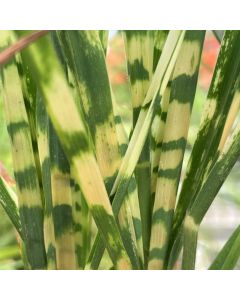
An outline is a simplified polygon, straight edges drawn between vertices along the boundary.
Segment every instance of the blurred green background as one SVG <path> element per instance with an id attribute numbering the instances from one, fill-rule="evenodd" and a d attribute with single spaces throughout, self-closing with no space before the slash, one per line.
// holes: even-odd
<path id="1" fill-rule="evenodd" d="M 206 269 L 209 265 L 232 232 L 239 224 L 240 216 L 240 169 L 239 167 L 240 161 L 238 161 L 205 217 L 200 229 L 196 267 L 198 269 Z M 107 53 L 107 63 L 109 76 L 118 105 L 120 113 L 128 125 L 128 131 L 130 128 L 131 116 L 129 106 L 129 101 L 130 93 L 126 68 L 126 64 L 123 39 L 120 33 L 116 31 L 110 32 L 109 45 Z M 183 177 L 189 155 L 198 131 L 202 111 L 207 92 L 211 80 L 220 45 L 209 30 L 206 35 L 203 52 L 197 91 L 194 103 L 188 138 L 188 143 L 183 165 Z M 17 241 L 16 233 L 2 208 L 0 206 L 0 269 L 23 269 L 23 264 L 20 255 L 20 250 Z M 0 171 L 13 187 L 15 183 L 9 178 L 13 178 L 13 173 L 11 157 L 11 151 L 4 117 L 3 102 L 0 98 Z M 240 261 L 236 268 L 240 270 Z M 101 267 L 104 268 L 104 261 Z"/>

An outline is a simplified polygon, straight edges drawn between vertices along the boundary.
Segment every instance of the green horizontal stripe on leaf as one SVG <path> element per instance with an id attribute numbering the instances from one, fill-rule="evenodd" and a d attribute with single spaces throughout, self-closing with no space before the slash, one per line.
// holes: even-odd
<path id="1" fill-rule="evenodd" d="M 186 138 L 182 137 L 177 140 L 173 140 L 168 142 L 162 143 L 162 149 L 160 149 L 164 152 L 174 150 L 180 149 L 184 149 L 184 148 L 186 144 Z"/>
<path id="2" fill-rule="evenodd" d="M 152 136 L 151 137 L 151 149 L 153 150 L 160 149 L 162 146 L 162 141 L 160 142 L 156 142 L 155 138 Z"/>
<path id="3" fill-rule="evenodd" d="M 175 100 L 176 101 L 182 104 L 189 103 L 189 99 L 193 99 L 195 94 L 196 89 L 193 89 L 193 85 L 194 87 L 198 77 L 198 70 L 199 72 L 198 68 L 197 71 L 191 76 L 184 74 L 182 74 L 173 79 L 173 88 L 171 90 L 170 99 L 170 103 Z M 180 88 L 176 89 L 174 88 L 175 86 L 174 85 L 179 85 L 183 88 L 179 89 Z M 192 100 L 191 103 L 193 102 Z"/>
<path id="4" fill-rule="evenodd" d="M 156 144 L 156 148 L 158 149 L 162 148 L 162 144 L 164 143 L 160 142 Z"/>
<path id="5" fill-rule="evenodd" d="M 154 248 L 150 250 L 149 255 L 149 261 L 154 260 L 152 259 L 164 260 L 166 251 L 166 246 L 165 246 L 161 248 Z"/>
<path id="6" fill-rule="evenodd" d="M 15 134 L 19 132 L 22 132 L 22 130 L 27 129 L 29 130 L 29 124 L 25 121 L 20 121 L 18 122 L 12 122 L 7 125 L 7 128 L 8 132 L 12 139 L 13 139 Z"/>
<path id="7" fill-rule="evenodd" d="M 55 236 L 58 237 L 65 233 L 70 229 L 72 228 L 73 220 L 72 211 L 72 207 L 69 205 L 65 204 L 61 204 L 59 205 L 55 205 L 52 212 L 53 216 L 54 224 Z"/>
<path id="8" fill-rule="evenodd" d="M 171 179 L 175 181 L 178 176 L 181 169 L 181 167 L 182 163 L 180 163 L 176 168 L 160 169 L 158 172 L 158 177 L 162 177 L 167 179 Z"/>
<path id="9" fill-rule="evenodd" d="M 155 211 L 154 212 L 152 218 L 152 224 L 161 223 L 165 224 L 165 226 L 167 226 L 171 224 L 170 220 L 170 216 L 172 216 L 174 212 L 175 211 L 171 209 L 167 211 L 162 208 L 162 207 Z"/>
<path id="10" fill-rule="evenodd" d="M 37 174 L 35 166 L 31 166 L 21 171 L 14 171 L 14 176 L 20 190 L 27 189 L 32 190 L 37 188 L 38 187 Z"/>
<path id="11" fill-rule="evenodd" d="M 137 59 L 135 59 L 133 63 L 128 62 L 128 70 L 131 75 L 131 84 L 135 84 L 136 81 L 141 80 L 139 81 L 145 80 L 149 80 L 149 74 L 148 70 L 145 69 L 142 61 L 140 61 Z"/>
<path id="12" fill-rule="evenodd" d="M 87 137 L 83 132 L 79 131 L 80 132 L 74 132 L 70 134 L 69 133 L 65 133 L 63 134 L 65 142 L 65 148 L 68 154 L 68 156 L 70 160 L 82 153 L 88 152 L 90 151 L 90 147 L 88 138 Z"/>

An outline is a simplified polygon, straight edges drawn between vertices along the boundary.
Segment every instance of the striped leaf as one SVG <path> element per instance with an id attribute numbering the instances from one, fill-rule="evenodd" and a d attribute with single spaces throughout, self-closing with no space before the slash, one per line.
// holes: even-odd
<path id="1" fill-rule="evenodd" d="M 36 127 L 38 146 L 38 150 L 41 167 L 42 180 L 42 184 L 45 203 L 44 208 L 44 237 L 47 259 L 48 269 L 56 269 L 57 266 L 56 261 L 56 245 L 54 228 L 53 219 L 52 191 L 51 184 L 51 165 L 50 161 L 49 140 L 49 124 L 50 122 L 41 96 L 38 92 L 37 94 L 36 103 Z"/>
<path id="2" fill-rule="evenodd" d="M 194 269 L 195 265 L 197 242 L 198 229 L 206 213 L 213 201 L 218 192 L 240 155 L 240 125 L 235 130 L 231 141 L 226 144 L 217 161 L 211 170 L 207 178 L 197 196 L 193 204 L 185 218 L 184 225 L 183 243 L 184 245 L 182 269 Z"/>
<path id="3" fill-rule="evenodd" d="M 128 68 L 128 72 L 131 84 L 132 97 L 133 117 L 133 129 L 137 121 L 141 106 L 144 100 L 149 87 L 150 82 L 153 74 L 153 61 L 154 31 L 134 30 L 128 30 L 124 32 L 125 45 L 127 60 Z"/>
<path id="4" fill-rule="evenodd" d="M 151 128 L 150 142 L 151 154 L 150 152 L 151 168 L 151 203 L 152 208 L 153 206 L 155 195 L 157 178 L 158 174 L 158 168 L 161 152 L 162 144 L 166 122 L 171 88 L 171 79 L 170 79 L 166 88 L 165 92 L 164 92 L 161 104 L 161 106 L 159 102 L 159 108 L 158 108 L 153 120 Z"/>
<path id="5" fill-rule="evenodd" d="M 124 31 L 126 52 L 128 65 L 128 72 L 131 84 L 133 116 L 133 130 L 138 120 L 139 113 L 147 92 L 153 75 L 153 71 L 154 31 Z M 138 195 L 142 224 L 143 244 L 145 261 L 148 254 L 151 211 L 150 190 L 150 157 L 149 138 L 147 137 L 138 162 L 135 169 L 135 173 L 138 190 Z"/>
<path id="6" fill-rule="evenodd" d="M 201 54 L 205 31 L 187 31 L 173 72 L 170 97 L 166 123 L 164 133 L 158 170 L 158 177 L 157 181 L 152 222 L 151 242 L 148 269 L 162 269 L 164 264 L 168 246 L 168 241 L 171 229 L 173 214 L 175 206 L 178 185 L 186 143 L 187 136 L 190 120 L 192 104 L 195 96 Z"/>
<path id="7" fill-rule="evenodd" d="M 193 102 L 195 94 L 204 35 L 204 31 L 123 31 L 121 46 L 126 55 L 129 80 L 124 89 L 132 90 L 123 101 L 115 85 L 109 82 L 107 63 L 108 31 L 76 31 L 29 32 L 21 31 L 1 31 L 0 36 L 0 48 L 5 50 L 0 53 L 1 73 L 1 94 L 3 94 L 8 129 L 12 148 L 17 197 L 0 176 L 0 202 L 19 232 L 24 267 L 31 269 L 174 269 L 180 265 L 176 263 L 183 246 L 182 269 L 194 269 L 195 265 L 199 230 L 202 221 L 240 154 L 240 125 L 236 126 L 240 104 L 240 31 L 225 31 L 195 143 L 192 150 L 183 183 L 180 178 Z M 209 269 L 234 269 L 239 257 L 239 226 L 219 253 Z"/>
<path id="8" fill-rule="evenodd" d="M 143 252 L 142 229 L 142 220 L 140 214 L 137 185 L 136 179 L 134 175 L 132 175 L 131 181 L 126 192 L 122 207 L 119 209 L 124 209 L 131 214 L 132 222 L 129 219 L 129 222 L 133 223 L 134 231 L 136 232 L 130 232 L 131 238 L 136 246 L 139 258 L 142 265 L 143 261 Z M 117 137 L 121 155 L 122 160 L 126 152 L 129 142 L 127 133 L 124 127 L 124 122 L 123 122 L 119 112 L 119 108 L 114 96 L 114 94 L 112 94 L 113 109 L 116 128 Z M 124 206 L 131 207 L 129 208 L 124 208 Z"/>
<path id="9" fill-rule="evenodd" d="M 52 213 L 55 236 L 56 249 L 57 269 L 75 269 L 76 267 L 75 248 L 73 216 L 72 201 L 72 196 L 70 182 L 70 166 L 60 143 L 51 122 L 49 123 L 49 141 L 51 169 L 51 181 L 52 203 Z"/>
<path id="10" fill-rule="evenodd" d="M 161 58 L 162 51 L 168 35 L 169 33 L 169 31 L 167 30 L 155 30 L 154 33 L 154 44 L 153 61 L 153 72 L 155 72 L 160 56 Z"/>
<path id="11" fill-rule="evenodd" d="M 15 61 L 12 61 L 5 66 L 2 72 L 2 76 L 4 92 L 5 111 L 9 135 L 12 146 L 12 151 L 14 170 L 14 174 L 17 186 L 17 192 L 19 204 L 19 211 L 22 228 L 22 233 L 26 249 L 27 258 L 31 268 L 34 269 L 44 269 L 46 265 L 46 257 L 44 245 L 43 226 L 43 206 L 38 178 L 38 173 L 35 164 L 34 152 L 32 143 L 30 127 L 22 92 L 21 85 L 17 68 Z M 12 107 L 16 108 L 13 111 Z"/>

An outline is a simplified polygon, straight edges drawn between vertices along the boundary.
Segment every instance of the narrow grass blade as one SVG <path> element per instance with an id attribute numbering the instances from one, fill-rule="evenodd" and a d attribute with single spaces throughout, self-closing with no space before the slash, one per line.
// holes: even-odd
<path id="1" fill-rule="evenodd" d="M 128 65 L 128 72 L 131 84 L 133 115 L 133 130 L 137 122 L 140 111 L 151 81 L 153 72 L 154 31 L 134 31 L 124 31 L 126 52 Z M 151 200 L 150 187 L 151 183 L 150 159 L 150 155 L 149 138 L 147 137 L 137 164 L 135 170 L 135 175 L 137 183 L 138 196 L 141 215 L 142 224 L 143 244 L 145 261 L 148 254 L 149 242 L 150 237 L 149 235 L 150 229 L 151 207 Z"/>
<path id="2" fill-rule="evenodd" d="M 163 95 L 162 103 L 156 111 L 155 117 L 154 117 L 151 128 L 150 143 L 150 150 L 151 172 L 151 198 L 154 199 L 155 195 L 156 183 L 157 178 L 158 166 L 161 150 L 161 146 L 163 137 L 165 124 L 166 123 L 167 111 L 169 102 L 171 83 L 171 79 L 170 79 Z M 162 53 L 164 45 L 166 41 L 169 31 L 165 30 L 159 31 L 161 30 L 154 30 L 154 43 L 153 66 L 153 72 L 155 72 L 157 65 Z M 153 208 L 153 200 L 150 202 Z"/>
<path id="3" fill-rule="evenodd" d="M 240 256 L 240 250 L 239 252 L 240 246 L 240 226 L 238 226 L 226 243 L 217 256 L 209 268 L 211 270 L 233 270 Z"/>
<path id="4" fill-rule="evenodd" d="M 92 233 L 91 231 L 92 217 L 83 195 L 78 184 L 77 184 L 73 178 L 71 178 L 72 197 L 73 203 L 73 217 L 74 233 L 75 245 L 76 261 L 78 269 L 84 269 L 87 262 L 87 259 L 89 255 L 91 242 L 91 237 Z"/>
<path id="5" fill-rule="evenodd" d="M 56 245 L 56 249 L 57 269 L 76 269 L 75 247 L 73 221 L 72 196 L 70 182 L 70 166 L 60 143 L 51 122 L 49 123 L 49 146 L 50 150 L 51 172 L 52 205 L 52 211 Z"/>
<path id="6" fill-rule="evenodd" d="M 207 178 L 197 196 L 185 219 L 184 224 L 184 239 L 183 263 L 182 265 L 183 269 L 194 269 L 195 265 L 197 242 L 197 235 L 200 224 L 218 192 L 240 155 L 240 125 L 235 129 L 232 140 L 227 143 L 217 161 L 211 170 Z"/>
<path id="7" fill-rule="evenodd" d="M 0 203 L 3 208 L 7 214 L 12 223 L 22 239 L 23 239 L 22 233 L 21 230 L 21 225 L 18 208 L 16 202 L 17 204 L 17 197 L 14 192 L 8 185 L 2 177 L 0 175 Z"/>
<path id="8" fill-rule="evenodd" d="M 171 230 L 173 214 L 175 206 L 178 185 L 186 143 L 187 136 L 190 120 L 192 105 L 195 95 L 201 55 L 205 32 L 203 31 L 187 31 L 179 54 L 173 74 L 171 88 L 170 99 L 167 116 L 158 170 L 158 175 L 153 212 L 150 251 L 148 269 L 163 269 L 168 246 L 168 241 Z"/>
<path id="9" fill-rule="evenodd" d="M 73 217 L 73 204 L 71 183 L 70 176 L 70 166 L 50 120 L 48 120 L 48 134 L 49 136 L 48 141 L 50 165 L 51 195 L 51 214 L 54 230 L 55 237 L 56 267 L 58 269 L 77 269 L 75 242 L 75 229 Z M 51 36 L 53 41 L 55 49 L 63 68 L 67 75 L 67 67 L 65 61 L 64 55 L 58 42 L 56 35 L 53 32 Z M 44 108 L 44 104 L 42 100 L 42 105 Z"/>
<path id="10" fill-rule="evenodd" d="M 162 51 L 168 35 L 169 33 L 169 31 L 167 30 L 155 30 L 153 34 L 154 34 L 154 44 L 153 61 L 153 73 L 155 72 L 160 56 L 161 58 Z"/>
<path id="11" fill-rule="evenodd" d="M 142 229 L 142 222 L 140 212 L 138 194 L 137 185 L 136 180 L 134 174 L 133 174 L 125 196 L 126 199 L 123 200 L 123 205 L 122 207 L 124 210 L 124 206 L 130 206 L 131 215 L 134 228 L 135 234 L 132 234 L 132 240 L 135 241 L 139 258 L 140 260 L 140 264 L 143 264 L 143 252 Z M 115 119 L 116 129 L 120 151 L 121 157 L 123 158 L 127 149 L 129 142 L 128 137 L 123 124 L 121 117 L 118 113 L 117 107 L 114 95 L 112 95 L 113 107 Z M 125 209 L 128 211 L 130 209 Z"/>
<path id="12" fill-rule="evenodd" d="M 92 246 L 87 262 L 85 266 L 85 270 L 96 270 L 98 269 L 102 258 L 105 250 L 105 245 L 103 240 L 102 239 L 100 234 L 97 234 L 97 235 Z"/>
<path id="13" fill-rule="evenodd" d="M 38 150 L 41 167 L 42 181 L 43 192 L 45 201 L 44 210 L 44 237 L 47 259 L 48 269 L 57 269 L 56 260 L 56 245 L 54 228 L 53 219 L 52 194 L 51 181 L 51 165 L 50 161 L 49 140 L 49 123 L 50 121 L 45 108 L 42 98 L 38 92 L 36 99 L 36 127 L 38 146 Z"/>
<path id="14" fill-rule="evenodd" d="M 15 172 L 15 177 L 17 185 L 17 192 L 19 204 L 19 211 L 22 228 L 22 233 L 26 249 L 28 261 L 32 269 L 44 269 L 46 266 L 46 255 L 44 246 L 43 225 L 43 212 L 41 195 L 38 178 L 38 174 L 35 166 L 35 162 L 28 117 L 26 111 L 18 71 L 14 60 L 6 65 L 2 71 L 2 76 L 4 92 L 5 111 L 6 115 L 8 130 L 12 146 L 13 163 Z"/>
<path id="15" fill-rule="evenodd" d="M 164 92 L 161 104 L 161 106 L 159 102 L 159 108 L 158 108 L 153 120 L 151 128 L 150 145 L 151 151 L 150 155 L 151 165 L 151 201 L 151 205 L 153 209 L 154 198 L 155 198 L 156 185 L 158 173 L 158 167 L 160 158 L 163 139 L 167 116 L 171 87 L 171 78 L 166 88 L 165 92 Z"/>
<path id="16" fill-rule="evenodd" d="M 154 31 L 138 30 L 125 30 L 124 33 L 125 46 L 127 59 L 128 71 L 129 76 L 131 85 L 132 98 L 133 114 L 133 128 L 135 127 L 141 107 L 147 93 L 153 73 L 153 61 Z"/>

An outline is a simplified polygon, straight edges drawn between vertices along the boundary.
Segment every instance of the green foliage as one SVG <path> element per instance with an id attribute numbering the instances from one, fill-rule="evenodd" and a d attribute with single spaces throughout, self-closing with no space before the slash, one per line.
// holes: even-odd
<path id="1" fill-rule="evenodd" d="M 204 31 L 123 31 L 130 93 L 125 101 L 127 119 L 121 113 L 119 95 L 110 83 L 106 60 L 108 31 L 58 31 L 45 34 L 1 66 L 1 91 L 11 144 L 17 199 L 4 179 L 0 178 L 0 202 L 21 237 L 21 249 L 25 268 L 36 269 L 96 269 L 100 268 L 117 269 L 174 269 L 177 261 L 182 263 L 182 269 L 195 269 L 195 263 L 199 227 L 210 206 L 240 155 L 240 130 L 236 123 L 240 100 L 239 84 L 240 80 L 240 31 L 226 31 L 221 42 L 221 48 L 206 101 L 201 123 L 188 163 L 187 171 L 183 178 L 182 166 L 186 149 L 192 109 L 196 92 L 202 51 L 205 35 Z M 234 269 L 239 257 L 239 226 L 211 265 L 209 269 Z M 10 43 L 30 33 L 22 31 L 10 32 L 0 32 L 0 47 L 8 49 Z M 16 248 L 11 248 L 9 253 L 16 254 Z M 7 254 L 3 251 L 0 255 L 0 259 Z M 183 257 L 179 256 L 183 247 Z"/>

